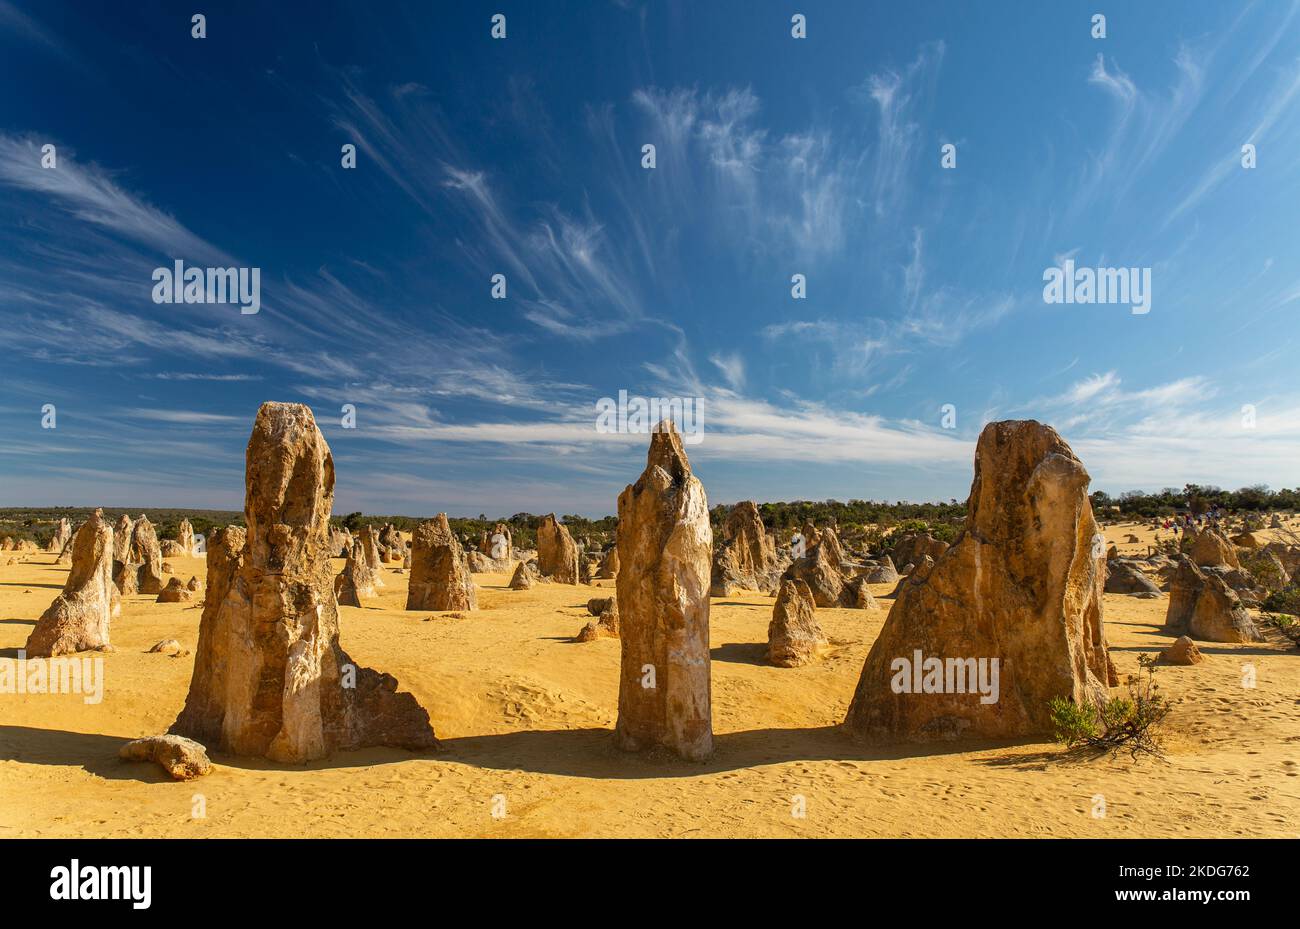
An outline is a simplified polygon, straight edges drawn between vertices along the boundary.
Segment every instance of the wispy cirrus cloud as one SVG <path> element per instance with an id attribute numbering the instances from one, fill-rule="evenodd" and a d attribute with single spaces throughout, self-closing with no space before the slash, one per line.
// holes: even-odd
<path id="1" fill-rule="evenodd" d="M 1205 60 L 1209 54 L 1181 43 L 1172 60 L 1176 76 L 1168 89 L 1144 90 L 1113 60 L 1098 52 L 1086 82 L 1099 89 L 1113 102 L 1113 114 L 1101 148 L 1090 153 L 1085 169 L 1080 176 L 1076 193 L 1068 208 L 1066 222 L 1075 220 L 1099 201 L 1112 205 L 1121 200 L 1147 168 L 1161 157 L 1202 102 L 1205 88 Z"/>
<path id="2" fill-rule="evenodd" d="M 1054 419 L 1068 429 L 1089 426 L 1111 427 L 1151 416 L 1175 415 L 1186 408 L 1204 405 L 1216 396 L 1217 391 L 1209 380 L 1202 376 L 1192 376 L 1136 390 L 1125 390 L 1122 379 L 1116 371 L 1112 370 L 1078 380 L 1062 393 L 1038 401 L 1035 405 L 1052 413 Z"/>
<path id="3" fill-rule="evenodd" d="M 0 0 L 0 31 L 10 33 L 51 53 L 66 62 L 75 61 L 76 57 L 64 41 L 34 18 L 21 10 L 9 0 Z"/>
<path id="4" fill-rule="evenodd" d="M 816 262 L 840 254 L 846 244 L 849 222 L 855 208 L 852 187 L 860 167 L 860 153 L 824 127 L 810 126 L 802 131 L 773 136 L 759 122 L 762 103 L 750 87 L 704 92 L 695 89 L 645 87 L 634 92 L 632 101 L 645 122 L 640 137 L 655 143 L 658 161 L 652 195 L 660 216 L 693 221 L 729 238 L 743 229 L 742 247 L 766 257 L 783 253 L 800 262 Z"/>
<path id="5" fill-rule="evenodd" d="M 883 217 L 899 210 L 910 188 L 906 180 L 908 172 L 915 168 L 922 136 L 921 123 L 927 113 L 946 50 L 945 42 L 939 41 L 923 45 L 914 60 L 901 70 L 888 69 L 871 74 L 859 90 L 860 94 L 874 106 L 877 118 L 877 135 L 872 186 L 872 204 L 876 217 Z"/>
<path id="6" fill-rule="evenodd" d="M 47 143 L 31 136 L 19 137 L 0 133 L 0 183 L 37 195 L 79 220 L 102 228 L 162 255 L 183 257 L 196 262 L 233 263 L 229 256 L 188 229 L 173 217 L 117 184 L 107 172 L 95 166 L 77 163 L 70 149 L 58 145 L 58 168 L 42 168 L 41 146 Z"/>
<path id="7" fill-rule="evenodd" d="M 185 425 L 206 425 L 243 423 L 245 418 L 232 415 L 188 410 L 175 410 L 156 408 L 133 408 L 120 411 L 122 415 L 130 418 Z"/>
<path id="8" fill-rule="evenodd" d="M 1281 73 L 1272 92 L 1264 96 L 1259 107 L 1253 114 L 1253 122 L 1240 133 L 1241 143 L 1224 146 L 1228 150 L 1217 159 L 1167 215 L 1164 225 L 1168 225 L 1193 209 L 1207 196 L 1219 187 L 1233 174 L 1242 170 L 1242 145 L 1249 143 L 1258 147 L 1267 139 L 1270 149 L 1292 150 L 1298 139 L 1295 101 L 1300 91 L 1300 62 Z M 1276 139 L 1272 136 L 1274 129 L 1281 129 Z"/>

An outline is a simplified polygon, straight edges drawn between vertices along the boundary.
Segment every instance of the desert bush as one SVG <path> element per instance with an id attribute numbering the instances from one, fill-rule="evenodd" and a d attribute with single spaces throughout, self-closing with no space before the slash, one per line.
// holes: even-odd
<path id="1" fill-rule="evenodd" d="M 921 519 L 908 519 L 899 523 L 884 541 L 884 547 L 891 551 L 904 534 L 928 534 L 934 539 L 952 544 L 961 533 L 962 528 L 961 524 L 950 522 L 934 522 Z"/>
<path id="2" fill-rule="evenodd" d="M 1300 616 L 1300 586 L 1293 585 L 1284 589 L 1276 591 L 1269 595 L 1261 605 L 1261 609 L 1265 611 L 1293 616 Z"/>
<path id="3" fill-rule="evenodd" d="M 1056 741 L 1062 742 L 1068 747 L 1093 741 L 1100 734 L 1097 709 L 1093 706 L 1083 707 L 1064 697 L 1054 697 L 1049 703 Z"/>
<path id="4" fill-rule="evenodd" d="M 1283 574 L 1277 562 L 1265 552 L 1258 550 L 1241 555 L 1240 561 L 1243 567 L 1266 589 L 1272 591 L 1280 591 L 1283 586 Z"/>
<path id="5" fill-rule="evenodd" d="M 1278 630 L 1298 648 L 1300 648 L 1300 620 L 1296 616 L 1283 613 L 1261 613 L 1260 619 L 1262 623 Z"/>
<path id="6" fill-rule="evenodd" d="M 1127 678 L 1127 696 L 1110 698 L 1101 708 L 1093 705 L 1080 706 L 1065 698 L 1057 697 L 1051 700 L 1049 706 L 1055 738 L 1069 748 L 1084 747 L 1114 752 L 1127 748 L 1134 757 L 1141 753 L 1162 755 L 1157 730 L 1172 708 L 1172 704 L 1159 692 L 1159 685 L 1154 681 L 1156 659 L 1152 654 L 1139 657 L 1139 672 Z"/>

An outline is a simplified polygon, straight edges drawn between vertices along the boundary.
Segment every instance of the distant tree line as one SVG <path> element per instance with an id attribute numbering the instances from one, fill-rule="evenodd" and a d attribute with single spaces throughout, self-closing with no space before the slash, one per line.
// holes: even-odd
<path id="1" fill-rule="evenodd" d="M 832 500 L 758 503 L 764 525 L 784 543 L 793 531 L 810 522 L 819 528 L 835 523 L 843 541 L 877 547 L 887 535 L 896 538 L 906 532 L 927 532 L 943 541 L 952 541 L 960 531 L 966 515 L 966 503 L 952 499 L 945 503 L 921 503 L 851 500 L 844 502 Z M 1186 484 L 1182 489 L 1166 488 L 1156 493 L 1130 491 L 1114 496 L 1099 490 L 1090 494 L 1094 511 L 1103 517 L 1117 512 L 1125 518 L 1148 519 L 1188 512 L 1199 514 L 1214 508 L 1229 511 L 1300 511 L 1300 489 L 1271 490 L 1262 484 L 1229 491 L 1210 485 Z M 0 508 L 0 536 L 32 540 L 43 547 L 49 542 L 59 518 L 68 518 L 74 527 L 89 517 L 92 507 L 56 507 L 52 508 Z M 155 525 L 160 539 L 176 539 L 180 520 L 188 517 L 196 534 L 208 535 L 214 527 L 245 524 L 242 511 L 104 508 L 105 518 L 115 524 L 123 512 L 135 521 L 143 511 Z M 476 540 L 500 522 L 509 525 L 516 547 L 536 548 L 536 531 L 544 516 L 521 512 L 507 518 L 449 517 L 450 524 L 459 537 Z M 614 541 L 618 518 L 612 515 L 594 519 L 571 514 L 559 517 L 576 540 L 586 540 L 589 549 L 608 547 Z M 355 533 L 368 524 L 379 528 L 389 523 L 408 533 L 427 517 L 368 515 L 358 512 L 332 516 L 332 523 Z M 713 507 L 709 516 L 717 537 L 733 507 L 721 503 Z"/>
<path id="2" fill-rule="evenodd" d="M 545 516 L 526 513 L 518 513 L 506 518 L 489 518 L 483 513 L 476 518 L 464 517 L 448 517 L 449 525 L 458 537 L 476 542 L 485 531 L 490 534 L 498 522 L 510 526 L 512 542 L 518 548 L 536 548 L 536 531 Z M 591 547 L 613 542 L 617 518 L 611 515 L 594 520 L 576 515 L 565 515 L 556 517 L 568 527 L 570 534 L 577 540 L 586 539 Z M 360 511 L 341 516 L 335 516 L 332 521 L 337 525 L 355 534 L 368 524 L 378 528 L 390 523 L 400 530 L 409 532 L 429 517 L 363 515 Z"/>
<path id="3" fill-rule="evenodd" d="M 842 502 L 831 499 L 824 501 L 795 501 L 757 504 L 765 526 L 782 533 L 799 528 L 809 522 L 820 529 L 833 521 L 840 527 L 841 533 L 862 530 L 873 526 L 883 530 L 893 529 L 908 521 L 918 521 L 927 524 L 943 524 L 964 520 L 965 504 L 954 499 L 946 503 L 910 503 L 902 501 L 894 503 L 858 500 Z M 726 519 L 732 507 L 719 504 L 712 509 L 711 518 L 716 530 Z"/>
<path id="4" fill-rule="evenodd" d="M 53 507 L 49 508 L 0 508 L 0 538 L 7 536 L 18 540 L 27 539 L 44 548 L 52 537 L 60 519 L 67 518 L 74 530 L 93 513 L 94 507 Z M 103 514 L 106 521 L 115 526 L 123 513 L 135 522 L 143 512 L 154 526 L 159 539 L 177 539 L 180 521 L 188 517 L 195 533 L 207 536 L 214 527 L 229 525 L 244 525 L 244 514 L 239 511 L 192 510 L 168 508 L 129 509 L 104 507 Z"/>
<path id="5" fill-rule="evenodd" d="M 1094 511 L 1104 513 L 1117 506 L 1122 516 L 1148 519 L 1188 512 L 1199 515 L 1213 508 L 1228 511 L 1294 511 L 1300 508 L 1300 489 L 1285 489 L 1274 491 L 1262 484 L 1229 491 L 1210 485 L 1187 484 L 1181 489 L 1165 488 L 1157 493 L 1130 491 L 1113 498 L 1104 491 L 1095 491 L 1091 496 Z"/>

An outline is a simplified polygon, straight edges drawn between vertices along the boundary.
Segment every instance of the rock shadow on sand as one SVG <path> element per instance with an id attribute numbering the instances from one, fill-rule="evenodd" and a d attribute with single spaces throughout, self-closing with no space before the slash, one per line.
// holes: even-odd
<path id="1" fill-rule="evenodd" d="M 768 645 L 765 641 L 760 643 L 727 643 L 711 649 L 710 656 L 711 660 L 771 667 L 767 659 L 768 651 Z"/>
<path id="2" fill-rule="evenodd" d="M 7 761 L 63 767 L 80 767 L 90 774 L 112 780 L 134 780 L 149 783 L 173 783 L 172 779 L 156 765 L 131 763 L 121 760 L 118 754 L 122 746 L 144 734 L 119 736 L 7 725 L 0 725 L 0 762 Z M 306 771 L 339 768 L 369 768 L 419 759 L 444 760 L 445 753 L 437 750 L 417 751 L 381 747 L 338 752 L 328 758 L 302 764 L 278 763 L 259 758 L 246 758 L 209 752 L 212 762 L 220 767 L 253 771 Z"/>
<path id="3" fill-rule="evenodd" d="M 172 779 L 156 765 L 135 764 L 122 761 L 117 754 L 122 746 L 138 736 L 119 736 L 0 724 L 0 760 L 63 767 L 80 767 L 90 774 L 109 780 L 132 780 L 150 783 L 173 783 Z"/>
<path id="4" fill-rule="evenodd" d="M 697 763 L 682 760 L 670 752 L 659 750 L 640 754 L 623 752 L 614 746 L 613 730 L 605 728 L 527 730 L 500 734 L 443 739 L 440 759 L 487 769 L 615 780 L 675 777 L 694 777 L 768 765 L 810 761 L 868 762 L 968 752 L 982 747 L 964 743 L 873 745 L 857 742 L 837 725 L 805 728 L 759 729 L 714 735 L 714 754 L 706 761 Z"/>

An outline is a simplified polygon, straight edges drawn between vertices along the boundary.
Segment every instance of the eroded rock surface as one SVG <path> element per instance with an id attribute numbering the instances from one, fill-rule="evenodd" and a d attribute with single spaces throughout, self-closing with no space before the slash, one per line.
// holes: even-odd
<path id="1" fill-rule="evenodd" d="M 96 510 L 93 516 L 78 529 L 72 543 L 72 566 L 63 590 L 41 616 L 27 639 L 25 650 L 28 657 L 51 657 L 89 650 L 103 650 L 110 646 L 110 620 L 120 613 L 119 592 L 111 577 L 114 531 L 103 519 L 101 510 Z"/>
<path id="2" fill-rule="evenodd" d="M 1056 431 L 1032 420 L 989 423 L 979 438 L 964 533 L 933 564 L 899 585 L 898 597 L 865 662 L 845 723 L 850 732 L 869 739 L 923 741 L 964 737 L 1009 738 L 1050 732 L 1049 701 L 1055 696 L 1100 706 L 1118 680 L 1108 654 L 1102 617 L 1104 560 L 1091 554 L 1097 529 L 1087 494 L 1089 475 Z M 938 661 L 938 682 L 914 672 L 933 671 Z"/>
<path id="3" fill-rule="evenodd" d="M 537 562 L 540 573 L 558 583 L 579 584 L 578 550 L 567 528 L 557 520 L 554 514 L 548 514 L 542 521 L 537 530 L 538 552 Z"/>
<path id="4" fill-rule="evenodd" d="M 616 585 L 622 647 L 618 720 L 614 739 L 620 748 L 638 752 L 660 746 L 692 761 L 707 758 L 713 749 L 709 641 L 709 593 L 712 538 L 706 493 L 692 471 L 679 435 L 671 422 L 665 422 L 652 434 L 646 469 L 619 497 L 617 543 L 621 563 Z"/>
<path id="5" fill-rule="evenodd" d="M 333 457 L 306 405 L 266 402 L 258 412 L 246 456 L 245 531 L 227 527 L 208 547 L 208 587 L 189 693 L 171 732 L 232 754 L 300 764 L 335 752 L 379 745 L 428 750 L 437 744 L 427 714 L 411 694 L 397 692 L 397 681 L 389 675 L 355 665 L 339 645 L 338 610 L 333 590 L 329 525 L 335 479 Z"/>
<path id="6" fill-rule="evenodd" d="M 459 542 L 454 536 L 445 513 L 419 524 L 413 533 L 411 571 L 406 610 L 463 611 L 477 609 L 476 590 L 465 555 Z"/>
<path id="7" fill-rule="evenodd" d="M 819 653 L 828 643 L 816 619 L 813 595 L 803 580 L 783 580 L 779 589 L 768 631 L 768 661 L 777 667 L 796 667 L 816 661 Z"/>

